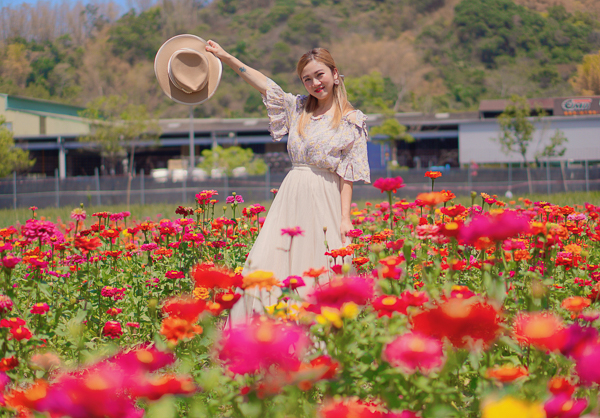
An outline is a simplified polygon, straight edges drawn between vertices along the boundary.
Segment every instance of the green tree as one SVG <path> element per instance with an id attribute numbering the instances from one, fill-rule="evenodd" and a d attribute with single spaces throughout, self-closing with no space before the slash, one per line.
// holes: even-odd
<path id="1" fill-rule="evenodd" d="M 582 63 L 577 66 L 577 74 L 571 79 L 571 83 L 578 93 L 585 95 L 600 95 L 600 52 L 598 53 L 585 56 Z"/>
<path id="2" fill-rule="evenodd" d="M 234 146 L 226 148 L 217 146 L 212 149 L 207 149 L 202 151 L 203 160 L 199 167 L 209 172 L 215 168 L 224 170 L 230 177 L 234 168 L 241 167 L 245 167 L 249 175 L 263 175 L 267 170 L 267 164 L 260 158 L 256 158 L 252 150 L 248 148 L 242 148 L 238 146 Z"/>
<path id="3" fill-rule="evenodd" d="M 29 153 L 22 149 L 15 147 L 12 132 L 5 127 L 5 121 L 4 117 L 0 116 L 0 178 L 8 176 L 11 172 L 15 171 L 19 172 L 28 170 L 35 163 L 35 159 L 29 159 Z"/>
<path id="4" fill-rule="evenodd" d="M 115 168 L 116 160 L 129 149 L 129 173 L 127 197 L 128 207 L 130 194 L 131 180 L 133 175 L 135 150 L 136 142 L 152 140 L 157 141 L 160 135 L 160 128 L 157 121 L 151 117 L 145 105 L 135 105 L 130 103 L 126 95 L 119 96 L 112 95 L 100 97 L 89 103 L 85 110 L 81 112 L 81 116 L 89 120 L 91 128 L 90 134 L 79 139 L 83 142 L 92 143 L 101 150 L 101 154 L 109 161 L 111 168 Z"/>
<path id="5" fill-rule="evenodd" d="M 397 141 L 404 141 L 409 143 L 414 141 L 414 139 L 407 131 L 406 126 L 402 125 L 389 113 L 381 125 L 372 127 L 370 132 L 372 136 L 378 135 L 382 135 L 383 138 L 379 140 L 373 137 L 373 140 L 387 143 L 390 145 L 391 159 L 391 167 L 398 167 L 397 156 Z"/>
<path id="6" fill-rule="evenodd" d="M 121 17 L 109 30 L 110 40 L 114 54 L 127 60 L 131 63 L 144 59 L 152 61 L 163 40 L 161 29 L 161 9 L 158 7 L 154 7 L 146 11 L 142 12 L 138 16 L 133 9 Z"/>
<path id="7" fill-rule="evenodd" d="M 365 112 L 381 113 L 389 112 L 394 103 L 396 96 L 396 92 L 390 84 L 390 80 L 383 77 L 379 71 L 374 71 L 363 76 L 355 78 L 349 78 L 345 80 L 345 84 L 348 96 L 348 100 L 352 103 L 354 107 L 358 108 Z"/>
<path id="8" fill-rule="evenodd" d="M 554 134 L 550 139 L 550 143 L 548 144 L 541 150 L 536 153 L 535 156 L 536 161 L 542 158 L 546 158 L 562 156 L 566 153 L 566 147 L 564 145 L 568 140 L 562 131 L 557 129 Z"/>

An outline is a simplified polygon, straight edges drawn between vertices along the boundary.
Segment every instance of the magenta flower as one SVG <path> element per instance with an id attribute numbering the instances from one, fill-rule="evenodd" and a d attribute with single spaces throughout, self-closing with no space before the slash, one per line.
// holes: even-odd
<path id="1" fill-rule="evenodd" d="M 42 315 L 48 312 L 49 310 L 49 305 L 46 303 L 38 303 L 33 305 L 30 311 L 33 314 L 37 314 Z"/>
<path id="2" fill-rule="evenodd" d="M 298 226 L 296 227 L 286 228 L 282 228 L 281 231 L 281 235 L 288 235 L 291 237 L 299 236 L 303 236 L 304 235 L 304 231 Z"/>
<path id="3" fill-rule="evenodd" d="M 546 412 L 546 418 L 578 418 L 588 405 L 588 400 L 581 398 L 577 398 L 573 399 L 568 393 L 560 393 L 548 400 L 544 405 L 544 409 Z"/>
<path id="4" fill-rule="evenodd" d="M 123 331 L 120 323 L 116 321 L 107 321 L 104 326 L 102 331 L 102 335 L 110 337 L 111 339 L 120 338 L 120 337 L 123 333 Z"/>
<path id="5" fill-rule="evenodd" d="M 282 288 L 288 288 L 291 290 L 295 290 L 296 288 L 305 286 L 305 283 L 301 276 L 288 276 L 282 283 Z"/>
<path id="6" fill-rule="evenodd" d="M 493 241 L 503 241 L 517 236 L 530 231 L 530 227 L 528 221 L 525 217 L 521 216 L 514 212 L 509 211 L 505 211 L 497 216 L 488 216 L 484 215 L 475 217 L 469 224 L 460 230 L 460 236 L 467 244 L 473 244 L 480 238 L 486 237 Z"/>
<path id="7" fill-rule="evenodd" d="M 233 196 L 228 196 L 226 199 L 226 203 L 229 204 L 231 204 L 236 203 L 236 204 L 245 202 L 244 201 L 243 198 L 241 195 L 231 195 Z"/>
<path id="8" fill-rule="evenodd" d="M 396 193 L 397 189 L 405 187 L 403 180 L 400 176 L 393 178 L 380 178 L 376 180 L 373 184 L 374 187 L 380 189 L 382 193 L 385 192 L 389 192 Z"/>
<path id="9" fill-rule="evenodd" d="M 361 277 L 343 277 L 332 280 L 329 285 L 320 288 L 316 288 L 313 293 L 308 296 L 313 306 L 308 309 L 319 314 L 322 306 L 331 307 L 338 309 L 344 304 L 348 302 L 352 302 L 358 305 L 366 305 L 373 296 L 373 284 L 371 280 Z"/>
<path id="10" fill-rule="evenodd" d="M 279 323 L 269 321 L 258 322 L 242 325 L 226 331 L 220 343 L 221 348 L 218 355 L 219 359 L 225 363 L 231 372 L 238 374 L 256 373 L 262 370 L 267 370 L 274 366 L 286 371 L 297 370 L 301 362 L 300 357 L 309 341 L 304 331 L 296 325 Z"/>
<path id="11" fill-rule="evenodd" d="M 35 219 L 27 219 L 26 224 L 21 227 L 21 231 L 24 238 L 30 243 L 37 240 L 41 240 L 42 243 L 47 244 L 61 243 L 64 242 L 64 235 L 58 229 L 54 223 Z"/>
<path id="12" fill-rule="evenodd" d="M 137 322 L 127 322 L 126 325 L 127 326 L 131 328 L 140 328 L 140 324 Z"/>
<path id="13" fill-rule="evenodd" d="M 155 243 L 149 243 L 147 244 L 142 244 L 140 248 L 143 251 L 150 251 L 154 250 L 158 248 L 158 245 Z"/>
<path id="14" fill-rule="evenodd" d="M 5 314 L 13 310 L 13 303 L 11 299 L 7 296 L 2 294 L 0 294 L 0 314 Z"/>
<path id="15" fill-rule="evenodd" d="M 363 233 L 363 231 L 359 229 L 351 229 L 353 230 L 349 230 L 346 234 L 347 237 L 356 238 L 360 237 Z"/>
<path id="16" fill-rule="evenodd" d="M 413 373 L 418 370 L 425 374 L 441 369 L 445 361 L 442 344 L 439 340 L 417 333 L 408 333 L 400 336 L 386 346 L 383 351 L 382 358 L 391 365 L 400 369 L 406 373 Z"/>
<path id="17" fill-rule="evenodd" d="M 185 277 L 185 275 L 183 272 L 179 271 L 171 270 L 172 271 L 167 271 L 164 276 L 170 279 L 180 279 Z"/>
<path id="18" fill-rule="evenodd" d="M 576 366 L 576 371 L 580 378 L 583 384 L 591 386 L 592 383 L 600 384 L 600 344 L 596 342 L 586 345 L 578 354 L 575 360 Z"/>

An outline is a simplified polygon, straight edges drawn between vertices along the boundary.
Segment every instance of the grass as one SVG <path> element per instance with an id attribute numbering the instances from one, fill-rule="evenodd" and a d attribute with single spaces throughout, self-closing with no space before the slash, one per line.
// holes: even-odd
<path id="1" fill-rule="evenodd" d="M 526 198 L 532 201 L 545 201 L 562 206 L 566 205 L 573 206 L 578 205 L 583 206 L 585 202 L 600 206 L 600 192 L 596 191 L 591 193 L 581 192 L 560 193 L 551 195 L 541 194 L 515 196 L 511 199 L 501 197 L 498 199 L 508 203 L 510 199 L 518 202 L 519 197 Z M 162 218 L 176 218 L 175 211 L 178 204 L 165 204 L 139 205 L 132 205 L 129 210 L 134 220 L 156 220 Z M 23 223 L 32 216 L 32 212 L 27 208 L 16 209 L 0 209 L 0 228 Z M 63 222 L 69 221 L 72 207 L 38 209 L 36 218 L 54 221 L 62 220 Z M 126 205 L 117 205 L 115 206 L 91 206 L 85 208 L 89 218 L 94 212 L 107 211 L 113 213 L 127 210 Z M 454 202 L 467 206 L 471 205 L 471 197 L 457 197 Z M 246 202 L 241 207 L 256 203 L 264 205 L 268 210 L 271 202 Z M 219 202 L 215 209 L 215 216 L 222 216 L 222 206 Z M 356 201 L 359 207 L 364 207 L 365 200 Z M 476 197 L 475 204 L 481 205 L 481 197 Z M 232 211 L 228 210 L 227 215 L 231 216 Z M 383 194 L 381 201 L 385 200 Z M 237 209 L 239 214 L 242 209 Z M 372 201 L 373 204 L 380 201 Z M 398 197 L 402 198 L 401 192 Z"/>

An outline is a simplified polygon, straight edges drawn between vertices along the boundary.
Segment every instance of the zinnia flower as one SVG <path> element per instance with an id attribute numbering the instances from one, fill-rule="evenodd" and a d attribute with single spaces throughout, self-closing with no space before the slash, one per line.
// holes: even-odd
<path id="1" fill-rule="evenodd" d="M 86 218 L 86 212 L 84 209 L 80 208 L 76 208 L 72 210 L 70 215 L 71 219 L 78 221 L 84 221 Z"/>
<path id="2" fill-rule="evenodd" d="M 293 237 L 298 236 L 303 236 L 305 231 L 303 231 L 300 227 L 296 226 L 298 227 L 282 228 L 281 231 L 281 235 L 288 235 L 293 238 Z"/>
<path id="3" fill-rule="evenodd" d="M 431 179 L 436 179 L 442 176 L 442 173 L 438 171 L 427 171 L 424 176 L 425 177 L 427 177 Z"/>
<path id="4" fill-rule="evenodd" d="M 5 372 L 11 370 L 19 365 L 19 361 L 18 360 L 15 356 L 10 356 L 12 357 L 8 357 L 0 359 L 0 370 L 1 372 Z"/>
<path id="5" fill-rule="evenodd" d="M 408 333 L 398 337 L 384 348 L 382 358 L 393 366 L 399 368 L 407 373 L 413 373 L 418 370 L 423 374 L 427 374 L 442 367 L 445 361 L 441 341 L 416 333 Z"/>
<path id="6" fill-rule="evenodd" d="M 13 310 L 13 303 L 11 299 L 7 296 L 2 294 L 0 294 L 0 314 L 5 314 Z"/>
<path id="7" fill-rule="evenodd" d="M 233 273 L 228 270 L 209 264 L 199 264 L 193 270 L 192 275 L 195 281 L 197 287 L 203 287 L 209 289 L 219 288 L 222 289 L 227 289 L 241 285 L 241 276 Z"/>
<path id="8" fill-rule="evenodd" d="M 225 363 L 231 372 L 239 374 L 255 373 L 261 370 L 267 370 L 273 366 L 283 370 L 297 370 L 300 364 L 299 357 L 308 343 L 308 338 L 302 329 L 296 325 L 277 323 L 270 320 L 255 322 L 239 326 L 225 332 L 220 343 L 219 359 Z"/>
<path id="9" fill-rule="evenodd" d="M 120 338 L 120 337 L 123 333 L 122 328 L 120 323 L 116 321 L 107 321 L 104 326 L 102 331 L 102 335 L 110 337 L 111 339 Z"/>
<path id="10" fill-rule="evenodd" d="M 552 397 L 544 405 L 544 409 L 546 413 L 546 418 L 576 418 L 580 417 L 581 413 L 587 408 L 588 402 L 585 398 L 577 398 L 573 399 L 570 395 L 563 393 Z"/>
<path id="11" fill-rule="evenodd" d="M 515 320 L 514 327 L 514 335 L 519 342 L 527 344 L 531 344 L 543 350 L 548 350 L 553 351 L 561 348 L 565 341 L 566 335 L 563 331 L 563 321 L 552 313 L 546 312 L 538 312 L 536 313 L 520 313 Z"/>
<path id="12" fill-rule="evenodd" d="M 8 255 L 2 258 L 2 264 L 8 269 L 14 269 L 16 265 L 20 262 L 21 262 L 21 258 L 15 257 L 11 255 Z"/>
<path id="13" fill-rule="evenodd" d="M 498 366 L 486 370 L 486 377 L 497 380 L 504 383 L 507 382 L 511 382 L 521 377 L 529 375 L 528 370 L 526 368 L 519 366 L 515 367 L 513 364 L 508 364 L 503 366 Z"/>
<path id="14" fill-rule="evenodd" d="M 497 401 L 488 401 L 483 403 L 482 418 L 545 418 L 546 416 L 545 412 L 541 404 L 537 403 L 528 403 L 514 398 L 510 396 L 507 396 Z"/>
<path id="15" fill-rule="evenodd" d="M 40 315 L 44 314 L 49 311 L 49 305 L 46 303 L 38 303 L 34 305 L 33 306 L 30 311 L 33 314 L 40 314 Z"/>
<path id="16" fill-rule="evenodd" d="M 274 272 L 267 271 L 257 270 L 243 277 L 242 286 L 243 289 L 251 289 L 257 287 L 269 291 L 275 286 L 280 286 L 279 282 L 274 276 Z"/>
<path id="17" fill-rule="evenodd" d="M 440 302 L 432 308 L 416 314 L 411 318 L 414 331 L 437 338 L 447 338 L 456 348 L 471 347 L 481 344 L 485 347 L 489 346 L 496 338 L 500 331 L 501 316 L 497 310 L 486 302 L 477 297 L 472 297 L 468 299 L 453 298 Z"/>
<path id="18" fill-rule="evenodd" d="M 282 283 L 282 288 L 288 288 L 291 290 L 295 290 L 296 288 L 305 286 L 305 283 L 303 279 L 299 276 L 288 276 Z"/>
<path id="19" fill-rule="evenodd" d="M 181 340 L 193 338 L 196 334 L 200 334 L 204 331 L 201 326 L 195 325 L 191 322 L 185 319 L 174 316 L 163 319 L 160 333 L 166 337 L 171 343 L 177 344 Z"/>
<path id="20" fill-rule="evenodd" d="M 473 245 L 479 239 L 485 237 L 492 241 L 502 241 L 530 231 L 530 227 L 526 218 L 510 211 L 505 211 L 501 214 L 496 216 L 491 216 L 481 215 L 474 218 L 468 225 L 461 229 L 460 236 L 466 243 Z"/>
<path id="21" fill-rule="evenodd" d="M 18 326 L 20 327 L 11 328 L 10 331 L 11 335 L 12 333 L 12 338 L 16 339 L 16 340 L 20 341 L 24 339 L 29 339 L 33 336 L 32 335 L 31 331 L 27 328 L 23 326 Z"/>
<path id="22" fill-rule="evenodd" d="M 328 285 L 320 288 L 316 288 L 313 293 L 309 294 L 309 299 L 314 306 L 310 310 L 319 314 L 322 306 L 340 309 L 342 305 L 348 302 L 352 302 L 359 306 L 367 304 L 369 300 L 373 297 L 373 284 L 371 280 L 361 277 L 344 277 L 331 280 Z"/>
<path id="23" fill-rule="evenodd" d="M 402 177 L 399 176 L 394 178 L 380 178 L 376 180 L 373 184 L 374 187 L 380 189 L 382 193 L 385 192 L 389 192 L 396 193 L 397 189 L 405 187 Z"/>
<path id="24" fill-rule="evenodd" d="M 579 296 L 572 296 L 563 300 L 560 306 L 571 312 L 578 313 L 584 309 L 590 306 L 592 300 Z"/>
<path id="25" fill-rule="evenodd" d="M 579 376 L 582 383 L 590 386 L 593 383 L 600 384 L 600 344 L 597 342 L 587 344 L 575 359 L 576 367 L 576 371 Z"/>

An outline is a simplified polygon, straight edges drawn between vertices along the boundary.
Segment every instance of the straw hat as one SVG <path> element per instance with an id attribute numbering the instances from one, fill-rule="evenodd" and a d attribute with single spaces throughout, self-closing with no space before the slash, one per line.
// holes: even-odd
<path id="1" fill-rule="evenodd" d="M 216 56 L 205 50 L 206 40 L 191 34 L 182 34 L 174 37 L 166 41 L 157 52 L 154 64 L 154 70 L 160 86 L 168 97 L 179 103 L 189 105 L 197 105 L 209 99 L 215 92 L 220 82 L 222 73 L 222 63 Z"/>

